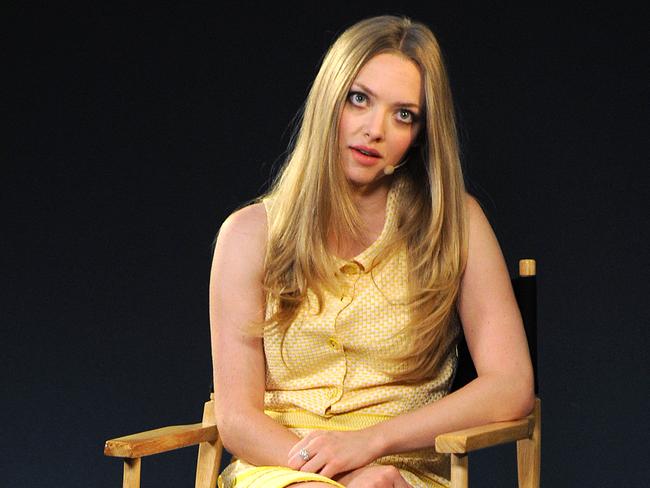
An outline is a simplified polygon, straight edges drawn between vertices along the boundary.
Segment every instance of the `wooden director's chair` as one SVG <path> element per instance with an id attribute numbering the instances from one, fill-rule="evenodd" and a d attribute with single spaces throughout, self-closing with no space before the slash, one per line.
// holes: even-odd
<path id="1" fill-rule="evenodd" d="M 214 414 L 214 394 L 210 393 L 210 400 L 204 404 L 202 423 L 164 427 L 105 441 L 104 455 L 123 459 L 124 465 L 123 488 L 140 488 L 141 458 L 147 456 L 190 446 L 199 445 L 195 484 L 195 488 L 215 488 L 223 448 L 216 425 Z M 468 484 L 468 454 L 473 451 L 510 442 L 517 442 L 518 478 L 520 488 L 539 488 L 540 480 L 541 436 L 541 402 L 538 396 L 533 411 L 526 417 L 518 420 L 494 423 L 439 435 L 435 440 L 435 447 L 438 452 L 451 454 L 451 488 L 466 488 Z M 535 373 L 535 391 L 538 392 L 536 368 L 536 264 L 533 259 L 519 260 L 519 276 L 511 280 L 524 322 Z M 459 346 L 459 367 L 452 391 L 469 382 L 475 374 L 464 339 Z"/>

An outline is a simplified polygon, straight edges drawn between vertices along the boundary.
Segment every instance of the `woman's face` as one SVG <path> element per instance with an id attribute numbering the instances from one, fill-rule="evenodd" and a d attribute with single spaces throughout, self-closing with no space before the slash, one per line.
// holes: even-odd
<path id="1" fill-rule="evenodd" d="M 398 55 L 389 53 L 382 53 L 371 58 L 360 70 L 352 85 L 342 111 L 339 126 L 339 145 L 342 168 L 349 182 L 361 190 L 371 187 L 385 176 L 384 169 L 387 165 L 397 166 L 415 139 L 421 126 L 420 118 L 423 114 L 423 94 L 421 76 L 418 66 L 412 61 Z"/>

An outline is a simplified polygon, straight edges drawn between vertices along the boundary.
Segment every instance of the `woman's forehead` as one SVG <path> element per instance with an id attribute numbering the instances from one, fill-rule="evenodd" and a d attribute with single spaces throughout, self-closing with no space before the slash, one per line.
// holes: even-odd
<path id="1" fill-rule="evenodd" d="M 392 103 L 400 102 L 405 105 L 412 105 L 421 106 L 423 101 L 422 78 L 418 65 L 408 58 L 391 53 L 382 53 L 373 57 L 363 65 L 352 83 L 370 92 L 371 95 L 386 99 Z"/>

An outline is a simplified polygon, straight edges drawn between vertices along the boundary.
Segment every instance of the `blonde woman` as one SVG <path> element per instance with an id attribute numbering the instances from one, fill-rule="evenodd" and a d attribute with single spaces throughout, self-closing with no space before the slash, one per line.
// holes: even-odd
<path id="1" fill-rule="evenodd" d="M 235 458 L 220 477 L 219 487 L 436 487 L 448 485 L 449 459 L 436 453 L 432 444 L 439 433 L 526 415 L 533 406 L 532 370 L 521 319 L 499 244 L 477 201 L 465 192 L 458 151 L 452 99 L 440 49 L 428 27 L 401 17 L 383 16 L 366 19 L 344 31 L 329 49 L 309 93 L 294 144 L 270 191 L 228 217 L 219 230 L 211 272 L 210 305 L 217 423 L 225 445 Z M 448 393 L 456 368 L 455 342 L 462 326 L 479 377 L 460 390 Z"/>

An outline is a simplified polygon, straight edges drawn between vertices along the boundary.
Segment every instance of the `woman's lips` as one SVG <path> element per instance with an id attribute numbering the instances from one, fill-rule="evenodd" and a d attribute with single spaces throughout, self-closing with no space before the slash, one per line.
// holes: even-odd
<path id="1" fill-rule="evenodd" d="M 349 146 L 351 147 L 369 155 L 379 157 L 381 157 L 381 155 L 376 149 L 363 145 L 357 145 L 355 146 Z"/>
<path id="2" fill-rule="evenodd" d="M 365 166 L 371 166 L 377 163 L 381 158 L 378 156 L 372 156 L 364 154 L 360 151 L 354 147 L 350 147 L 353 156 L 357 162 Z"/>

